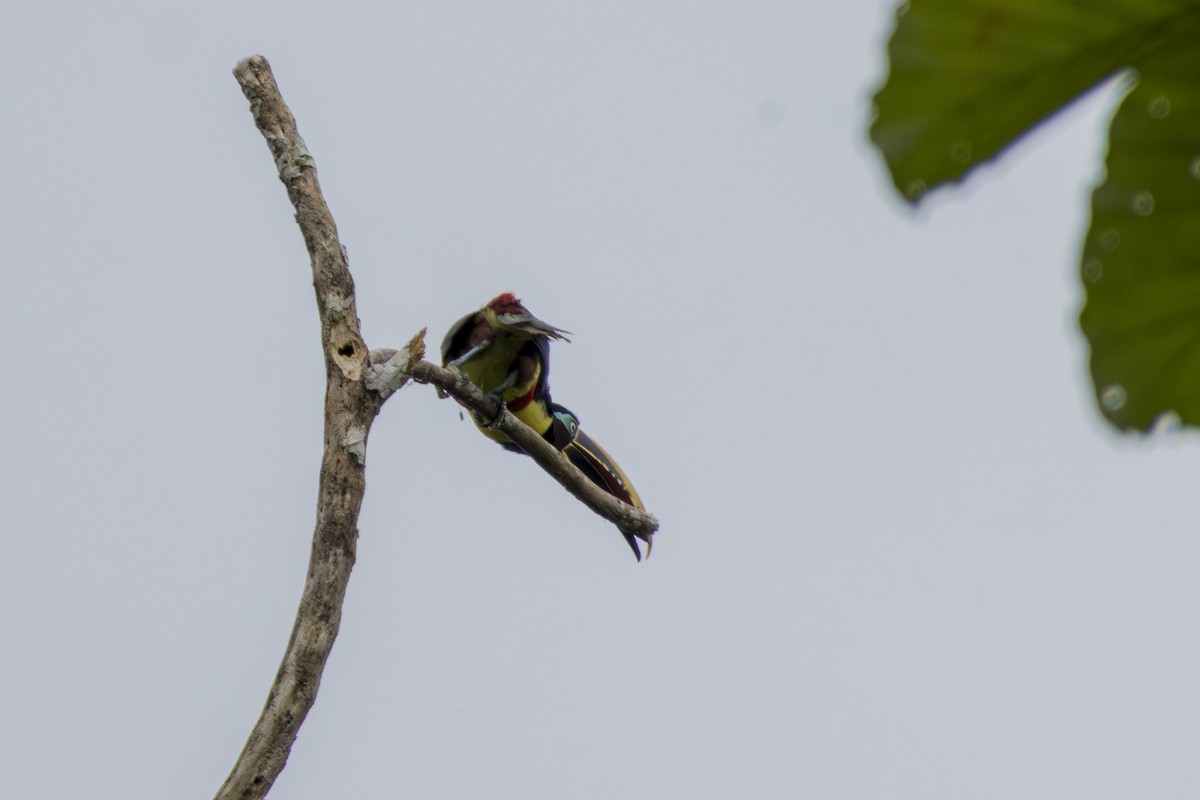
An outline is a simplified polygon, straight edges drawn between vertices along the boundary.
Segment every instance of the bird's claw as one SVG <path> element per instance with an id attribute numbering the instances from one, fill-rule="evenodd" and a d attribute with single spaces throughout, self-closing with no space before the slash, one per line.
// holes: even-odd
<path id="1" fill-rule="evenodd" d="M 477 411 L 472 412 L 473 417 L 477 425 L 488 430 L 498 430 L 500 426 L 506 407 L 505 401 L 492 393 L 490 396 L 496 399 L 498 403 L 498 409 L 496 414 L 490 421 L 486 421 L 483 415 Z"/>

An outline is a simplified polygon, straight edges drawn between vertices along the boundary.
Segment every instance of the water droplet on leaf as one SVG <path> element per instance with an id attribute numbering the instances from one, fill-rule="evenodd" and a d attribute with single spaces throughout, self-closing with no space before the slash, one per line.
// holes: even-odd
<path id="1" fill-rule="evenodd" d="M 1110 251 L 1115 250 L 1120 242 L 1120 235 L 1118 231 L 1113 228 L 1107 228 L 1099 234 L 1099 246 L 1103 249 Z"/>
<path id="2" fill-rule="evenodd" d="M 1154 436 L 1162 436 L 1171 435 L 1179 432 L 1182 426 L 1182 421 L 1180 415 L 1171 409 L 1158 414 L 1151 423 L 1148 429 L 1147 434 Z"/>
<path id="3" fill-rule="evenodd" d="M 1085 281 L 1089 283 L 1094 283 L 1102 277 L 1103 271 L 1102 262 L 1094 256 L 1086 258 L 1082 267 L 1082 275 Z"/>
<path id="4" fill-rule="evenodd" d="M 1102 388 L 1099 397 L 1102 407 L 1107 411 L 1114 412 L 1120 409 L 1125 405 L 1126 399 L 1126 393 L 1123 387 L 1119 384 L 1110 384 Z"/>
<path id="5" fill-rule="evenodd" d="M 951 161 L 957 164 L 964 164 L 969 162 L 971 158 L 973 150 L 972 145 L 967 140 L 958 140 L 951 145 L 950 150 L 950 157 Z"/>
<path id="6" fill-rule="evenodd" d="M 1135 194 L 1131 203 L 1131 208 L 1134 213 L 1143 216 L 1148 216 L 1154 211 L 1155 203 L 1153 195 L 1147 191 L 1140 191 Z"/>
<path id="7" fill-rule="evenodd" d="M 1163 119 L 1170 113 L 1171 107 L 1169 99 L 1164 96 L 1160 95 L 1151 99 L 1148 104 L 1148 111 L 1151 116 L 1157 119 Z"/>
<path id="8" fill-rule="evenodd" d="M 916 200 L 923 196 L 928 190 L 928 186 L 926 182 L 920 179 L 914 179 L 908 183 L 905 190 L 906 196 L 911 200 Z"/>

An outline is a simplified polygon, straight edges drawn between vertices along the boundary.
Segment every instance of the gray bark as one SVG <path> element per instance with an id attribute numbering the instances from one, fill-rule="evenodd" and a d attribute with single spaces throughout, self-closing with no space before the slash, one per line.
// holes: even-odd
<path id="1" fill-rule="evenodd" d="M 227 780 L 217 794 L 216 798 L 263 798 L 282 769 L 304 719 L 314 702 L 323 670 L 338 632 L 343 599 L 356 555 L 357 520 L 365 488 L 365 448 L 369 429 L 383 402 L 381 395 L 367 389 L 362 378 L 368 364 L 368 351 L 362 339 L 355 308 L 354 285 L 336 226 L 320 191 L 314 162 L 296 128 L 295 120 L 282 99 L 266 59 L 256 55 L 238 63 L 233 72 L 248 100 L 256 125 L 266 141 L 296 213 L 296 218 L 310 255 L 327 377 L 324 421 L 324 448 L 320 471 L 316 521 L 308 572 L 292 634 L 265 706 Z"/>
<path id="2" fill-rule="evenodd" d="M 228 778 L 216 795 L 217 800 L 264 798 L 283 768 L 304 719 L 314 703 L 322 675 L 340 625 L 342 603 L 355 560 L 358 516 L 365 489 L 366 444 L 371 426 L 386 399 L 411 379 L 438 385 L 471 408 L 492 417 L 501 412 L 500 428 L 582 502 L 626 532 L 651 534 L 658 526 L 653 516 L 625 504 L 598 489 L 559 452 L 461 375 L 424 361 L 424 329 L 402 350 L 367 352 L 356 313 L 354 284 L 333 218 L 321 194 L 314 163 L 279 92 L 267 60 L 259 55 L 239 61 L 233 72 L 250 104 L 251 113 L 271 152 L 281 181 L 285 186 L 310 256 L 327 378 L 324 420 L 324 443 L 319 482 L 316 520 L 308 573 L 290 640 L 262 711 Z"/>

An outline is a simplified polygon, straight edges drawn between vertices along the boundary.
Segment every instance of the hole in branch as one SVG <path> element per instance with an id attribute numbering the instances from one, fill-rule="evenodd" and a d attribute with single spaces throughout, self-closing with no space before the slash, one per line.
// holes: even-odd
<path id="1" fill-rule="evenodd" d="M 354 343 L 347 343 L 338 349 L 338 354 L 345 357 L 352 357 L 355 352 Z"/>

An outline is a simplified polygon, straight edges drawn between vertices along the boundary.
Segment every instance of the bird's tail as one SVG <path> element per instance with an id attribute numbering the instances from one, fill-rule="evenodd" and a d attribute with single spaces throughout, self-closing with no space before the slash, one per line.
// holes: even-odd
<path id="1" fill-rule="evenodd" d="M 578 426 L 578 418 L 564 407 L 554 403 L 553 414 L 571 433 L 570 441 L 561 449 L 565 456 L 595 484 L 618 499 L 641 510 L 645 508 L 637 492 L 625 473 L 607 451 Z M 647 558 L 652 549 L 652 535 L 623 533 L 637 559 L 641 561 L 641 553 L 636 538 L 640 538 L 647 543 Z"/>

